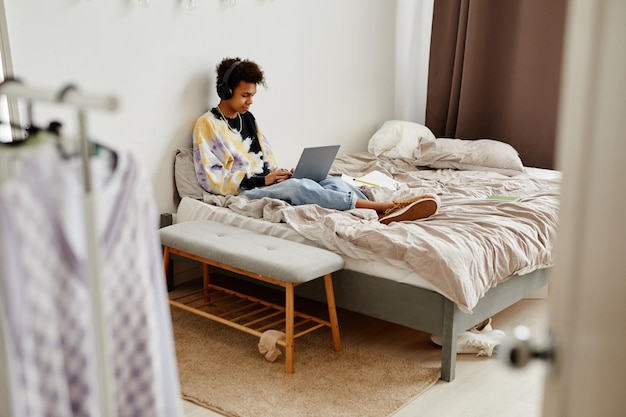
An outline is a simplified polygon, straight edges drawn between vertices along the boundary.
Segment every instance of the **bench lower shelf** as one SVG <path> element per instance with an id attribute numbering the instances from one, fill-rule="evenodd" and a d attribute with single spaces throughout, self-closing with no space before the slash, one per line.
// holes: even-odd
<path id="1" fill-rule="evenodd" d="M 286 311 L 285 307 L 275 304 L 235 291 L 209 284 L 207 288 L 196 290 L 170 299 L 169 304 L 201 316 L 259 337 L 267 330 L 279 330 L 286 333 Z M 294 310 L 294 339 L 325 326 L 331 326 L 331 322 Z M 283 339 L 276 342 L 282 346 L 287 345 Z"/>

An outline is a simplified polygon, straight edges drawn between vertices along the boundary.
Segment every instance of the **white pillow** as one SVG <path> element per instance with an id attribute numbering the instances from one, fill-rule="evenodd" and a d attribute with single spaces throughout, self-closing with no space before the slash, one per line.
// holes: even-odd
<path id="1" fill-rule="evenodd" d="M 414 165 L 419 166 L 425 166 L 437 169 L 450 168 L 460 170 L 472 170 L 496 172 L 508 176 L 513 176 L 524 172 L 524 167 L 517 151 L 509 144 L 495 140 L 487 139 L 469 140 L 441 138 L 432 141 L 421 141 L 414 155 Z"/>
<path id="2" fill-rule="evenodd" d="M 417 123 L 397 120 L 390 120 L 385 122 L 382 126 L 370 139 L 368 145 L 368 151 L 377 156 L 381 155 L 391 158 L 396 158 L 413 159 L 414 152 L 422 139 L 435 140 L 435 136 L 427 127 Z"/>

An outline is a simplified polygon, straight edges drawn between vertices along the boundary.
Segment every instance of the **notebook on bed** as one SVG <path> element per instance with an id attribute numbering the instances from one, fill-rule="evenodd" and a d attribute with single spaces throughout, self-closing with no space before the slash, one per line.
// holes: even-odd
<path id="1" fill-rule="evenodd" d="M 330 145 L 332 146 L 313 147 L 305 148 L 302 153 L 294 171 L 293 178 L 308 178 L 318 182 L 326 178 L 337 153 L 339 149 L 340 145 Z"/>

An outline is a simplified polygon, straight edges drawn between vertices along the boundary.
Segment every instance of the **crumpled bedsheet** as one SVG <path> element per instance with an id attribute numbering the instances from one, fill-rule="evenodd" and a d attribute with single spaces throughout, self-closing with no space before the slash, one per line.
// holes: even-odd
<path id="1" fill-rule="evenodd" d="M 403 260 L 420 276 L 428 281 L 442 294 L 457 304 L 462 311 L 470 312 L 489 289 L 517 274 L 522 275 L 538 269 L 553 266 L 559 204 L 560 179 L 538 179 L 525 175 L 510 177 L 491 172 L 418 169 L 405 160 L 382 158 L 365 152 L 338 156 L 331 170 L 331 175 L 346 174 L 357 178 L 373 170 L 380 171 L 403 183 L 398 190 L 365 186 L 361 188 L 370 199 L 382 200 L 397 199 L 425 193 L 439 194 L 442 206 L 434 216 L 412 222 L 397 222 L 385 225 L 378 222 L 376 213 L 370 210 L 358 209 L 341 212 L 322 208 L 316 205 L 292 206 L 281 200 L 265 199 L 252 201 L 236 196 L 225 197 L 205 194 L 204 201 L 210 204 L 227 207 L 242 215 L 260 218 L 273 222 L 286 222 L 301 235 L 320 246 L 349 257 L 370 260 Z M 507 195 L 520 197 L 519 201 L 488 200 L 490 195 Z"/>

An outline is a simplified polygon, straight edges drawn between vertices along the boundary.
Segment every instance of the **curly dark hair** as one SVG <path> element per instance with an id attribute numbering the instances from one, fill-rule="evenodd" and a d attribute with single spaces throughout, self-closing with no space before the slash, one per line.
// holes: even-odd
<path id="1" fill-rule="evenodd" d="M 241 81 L 257 84 L 260 84 L 266 88 L 264 74 L 260 66 L 251 60 L 238 58 L 224 58 L 216 67 L 217 77 L 216 84 L 218 85 L 222 84 L 225 74 L 228 70 L 235 62 L 239 61 L 241 63 L 234 67 L 228 78 L 228 87 L 234 89 L 238 84 Z"/>

